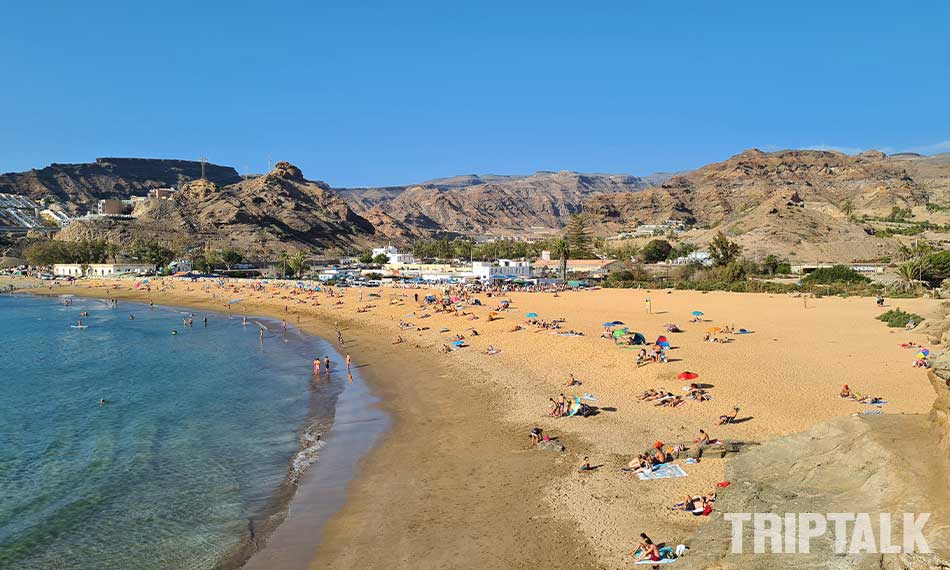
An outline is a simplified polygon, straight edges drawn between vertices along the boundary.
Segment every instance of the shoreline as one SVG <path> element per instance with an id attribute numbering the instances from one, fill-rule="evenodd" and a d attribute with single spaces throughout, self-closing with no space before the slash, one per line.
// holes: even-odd
<path id="1" fill-rule="evenodd" d="M 248 525 L 236 544 L 225 553 L 214 567 L 220 570 L 237 570 L 245 568 L 274 568 L 271 562 L 263 563 L 257 562 L 270 543 L 276 533 L 289 522 L 296 522 L 291 516 L 295 498 L 313 484 L 313 478 L 322 479 L 323 471 L 331 471 L 343 477 L 344 485 L 323 486 L 322 491 L 337 494 L 329 499 L 331 508 L 303 514 L 304 518 L 312 519 L 316 515 L 317 525 L 306 530 L 319 530 L 339 509 L 345 499 L 347 484 L 358 475 L 355 462 L 339 449 L 330 449 L 332 442 L 339 438 L 340 420 L 344 422 L 356 420 L 363 424 L 355 429 L 346 430 L 345 443 L 363 447 L 357 459 L 368 453 L 386 430 L 390 422 L 389 417 L 379 407 L 378 400 L 367 386 L 358 369 L 350 385 L 334 396 L 323 414 L 314 407 L 327 402 L 314 402 L 312 397 L 303 424 L 294 428 L 298 436 L 299 446 L 296 452 L 288 458 L 286 475 L 263 508 L 248 519 Z M 114 297 L 148 310 L 147 301 L 120 295 L 100 295 L 98 291 L 50 291 L 45 288 L 19 289 L 16 294 L 52 299 L 65 295 L 98 300 Z M 155 307 L 180 312 L 176 309 L 191 309 L 214 313 L 223 317 L 228 314 L 208 303 L 174 304 L 156 303 Z M 328 335 L 298 328 L 298 334 L 326 343 L 336 362 L 342 362 L 342 357 Z M 295 471 L 298 458 L 310 450 L 319 455 L 300 472 Z M 266 321 L 269 329 L 280 322 L 278 315 L 248 314 L 248 318 Z M 306 440 L 315 436 L 323 443 L 314 449 L 314 443 Z M 333 381 L 344 382 L 341 371 L 337 369 Z M 347 395 L 354 387 L 359 393 Z M 367 427 L 366 422 L 378 424 Z"/>
<path id="2" fill-rule="evenodd" d="M 873 318 L 880 311 L 864 298 L 823 298 L 807 303 L 790 296 L 748 293 L 653 291 L 653 313 L 642 311 L 646 290 L 604 290 L 561 294 L 511 293 L 512 309 L 493 322 L 483 320 L 493 299 L 469 313 L 430 313 L 411 298 L 438 290 L 389 288 L 370 290 L 372 310 L 354 312 L 356 290 L 343 290 L 340 299 L 309 298 L 290 284 L 271 283 L 263 290 L 245 293 L 249 311 L 274 317 L 302 315 L 301 327 L 324 337 L 333 328 L 343 329 L 355 348 L 354 363 L 367 364 L 366 377 L 393 420 L 392 427 L 359 465 L 342 509 L 328 522 L 320 538 L 308 537 L 316 551 L 310 568 L 476 568 L 493 567 L 610 568 L 629 563 L 626 553 L 639 531 L 676 542 L 688 541 L 702 521 L 672 513 L 668 505 L 685 494 L 702 492 L 724 478 L 724 462 L 715 457 L 687 467 L 689 478 L 640 483 L 616 472 L 651 441 L 690 441 L 698 427 L 715 427 L 715 419 L 735 402 L 755 421 L 713 430 L 712 435 L 759 443 L 801 431 L 826 420 L 860 412 L 861 407 L 836 398 L 842 382 L 890 399 L 886 414 L 928 411 L 934 398 L 924 373 L 909 366 L 910 353 L 897 346 L 901 341 L 924 340 L 920 333 L 889 329 Z M 687 331 L 676 335 L 670 364 L 632 367 L 633 354 L 597 337 L 603 321 L 620 318 L 650 336 L 669 321 L 685 324 Z M 105 296 L 135 298 L 215 310 L 248 284 L 237 282 L 235 291 L 207 283 L 172 282 L 166 292 L 131 291 L 131 281 L 83 283 Z M 677 372 L 691 369 L 712 385 L 713 401 L 672 410 L 637 401 L 638 391 L 658 386 L 678 391 Z M 604 412 L 591 419 L 558 419 L 543 416 L 547 398 L 563 391 L 567 372 L 577 373 L 584 385 L 576 392 L 595 392 Z M 720 323 L 748 327 L 754 332 L 723 345 L 701 342 L 704 325 L 687 325 L 689 312 L 700 307 Z M 567 326 L 586 332 L 586 337 L 570 338 L 546 330 L 514 329 L 526 311 L 567 319 Z M 560 438 L 568 448 L 564 454 L 527 449 L 527 431 L 533 424 Z M 466 338 L 471 347 L 448 355 L 437 353 L 447 334 L 471 330 L 474 324 L 482 334 Z M 890 300 L 930 318 L 941 311 L 940 303 L 928 299 Z M 390 345 L 399 321 L 411 318 L 420 327 L 400 331 L 406 343 Z M 578 474 L 577 465 L 585 455 L 604 467 L 593 474 Z M 483 355 L 489 343 L 503 350 L 500 356 Z"/>

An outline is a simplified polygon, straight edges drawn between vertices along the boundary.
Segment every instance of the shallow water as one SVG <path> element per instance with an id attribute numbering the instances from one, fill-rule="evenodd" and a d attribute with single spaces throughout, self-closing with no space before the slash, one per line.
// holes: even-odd
<path id="1" fill-rule="evenodd" d="M 313 453 L 300 453 L 302 442 L 326 427 L 346 377 L 314 382 L 311 358 L 328 354 L 339 363 L 339 357 L 324 340 L 281 329 L 279 323 L 256 318 L 244 327 L 240 318 L 195 311 L 194 327 L 183 326 L 184 310 L 120 302 L 117 309 L 102 301 L 75 298 L 69 308 L 54 299 L 0 296 L 0 535 L 0 568 L 35 569 L 71 568 L 122 569 L 152 568 L 211 569 L 245 537 L 251 519 L 275 509 L 274 492 L 286 482 L 290 467 L 306 463 Z M 269 328 L 263 347 L 259 342 L 257 322 Z M 87 329 L 71 328 L 85 309 Z"/>

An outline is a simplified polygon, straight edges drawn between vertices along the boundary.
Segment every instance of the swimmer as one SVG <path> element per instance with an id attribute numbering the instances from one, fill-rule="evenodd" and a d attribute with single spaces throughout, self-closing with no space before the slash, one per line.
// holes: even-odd
<path id="1" fill-rule="evenodd" d="M 173 329 L 171 332 L 172 335 L 178 335 L 178 331 Z"/>
<path id="2" fill-rule="evenodd" d="M 130 314 L 128 318 L 130 320 L 134 320 L 134 315 Z"/>
<path id="3" fill-rule="evenodd" d="M 346 356 L 346 368 L 349 373 L 351 366 L 351 357 L 349 353 L 347 353 Z"/>
<path id="4" fill-rule="evenodd" d="M 98 403 L 99 403 L 100 406 L 108 403 L 107 400 L 103 399 L 100 399 Z"/>
<path id="5" fill-rule="evenodd" d="M 328 356 L 325 356 L 324 361 L 324 367 L 328 375 L 330 372 L 330 360 Z"/>

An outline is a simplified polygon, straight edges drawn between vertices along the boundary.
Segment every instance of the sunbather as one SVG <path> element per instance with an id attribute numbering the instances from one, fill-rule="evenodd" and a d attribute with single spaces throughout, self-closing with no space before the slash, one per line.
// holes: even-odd
<path id="1" fill-rule="evenodd" d="M 738 406 L 735 406 L 732 413 L 727 415 L 720 415 L 718 425 L 722 425 L 729 424 L 733 423 L 736 419 L 740 409 Z"/>

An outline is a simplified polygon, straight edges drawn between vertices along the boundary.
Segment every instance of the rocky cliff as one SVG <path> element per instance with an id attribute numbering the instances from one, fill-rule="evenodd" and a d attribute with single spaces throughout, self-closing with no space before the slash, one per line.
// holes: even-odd
<path id="1" fill-rule="evenodd" d="M 529 176 L 470 175 L 435 180 L 419 185 L 403 188 L 342 190 L 341 194 L 359 211 L 367 216 L 384 215 L 411 228 L 433 234 L 478 234 L 491 233 L 510 234 L 522 232 L 533 227 L 555 229 L 563 227 L 571 215 L 582 211 L 585 202 L 595 195 L 637 191 L 647 186 L 640 178 L 628 175 L 584 174 L 573 172 L 540 172 Z"/>
<path id="2" fill-rule="evenodd" d="M 37 200 L 50 197 L 73 211 L 83 208 L 90 209 L 96 200 L 111 198 L 126 199 L 132 196 L 145 196 L 150 189 L 175 186 L 201 177 L 201 163 L 195 161 L 133 158 L 97 158 L 94 163 L 67 164 L 52 164 L 44 168 L 25 172 L 0 174 L 0 193 L 22 194 Z M 207 163 L 204 167 L 207 179 L 219 185 L 233 184 L 241 178 L 233 168 Z"/>
<path id="3" fill-rule="evenodd" d="M 323 183 L 307 180 L 298 168 L 286 162 L 278 162 L 270 173 L 253 179 L 223 186 L 201 179 L 185 184 L 173 200 L 150 200 L 137 207 L 131 220 L 100 219 L 76 221 L 60 234 L 62 238 L 102 237 L 117 240 L 140 235 L 171 241 L 178 239 L 211 243 L 223 247 L 231 247 L 254 254 L 259 252 L 322 248 L 346 249 L 352 246 L 365 247 L 375 233 L 374 225 L 355 213 Z"/>
<path id="4" fill-rule="evenodd" d="M 894 158 L 872 151 L 853 156 L 827 151 L 792 150 L 768 153 L 754 149 L 685 174 L 675 176 L 658 186 L 638 192 L 603 194 L 591 197 L 585 206 L 605 233 L 614 233 L 644 223 L 655 223 L 669 218 L 685 220 L 698 226 L 724 232 L 743 244 L 751 254 L 780 253 L 797 254 L 804 259 L 837 259 L 840 254 L 852 259 L 871 259 L 888 254 L 895 244 L 868 235 L 866 228 L 850 219 L 849 215 L 885 216 L 895 207 L 912 208 L 945 198 L 936 181 L 950 181 L 950 165 L 942 166 L 926 159 Z M 706 241 L 710 236 L 699 235 L 698 242 Z"/>

